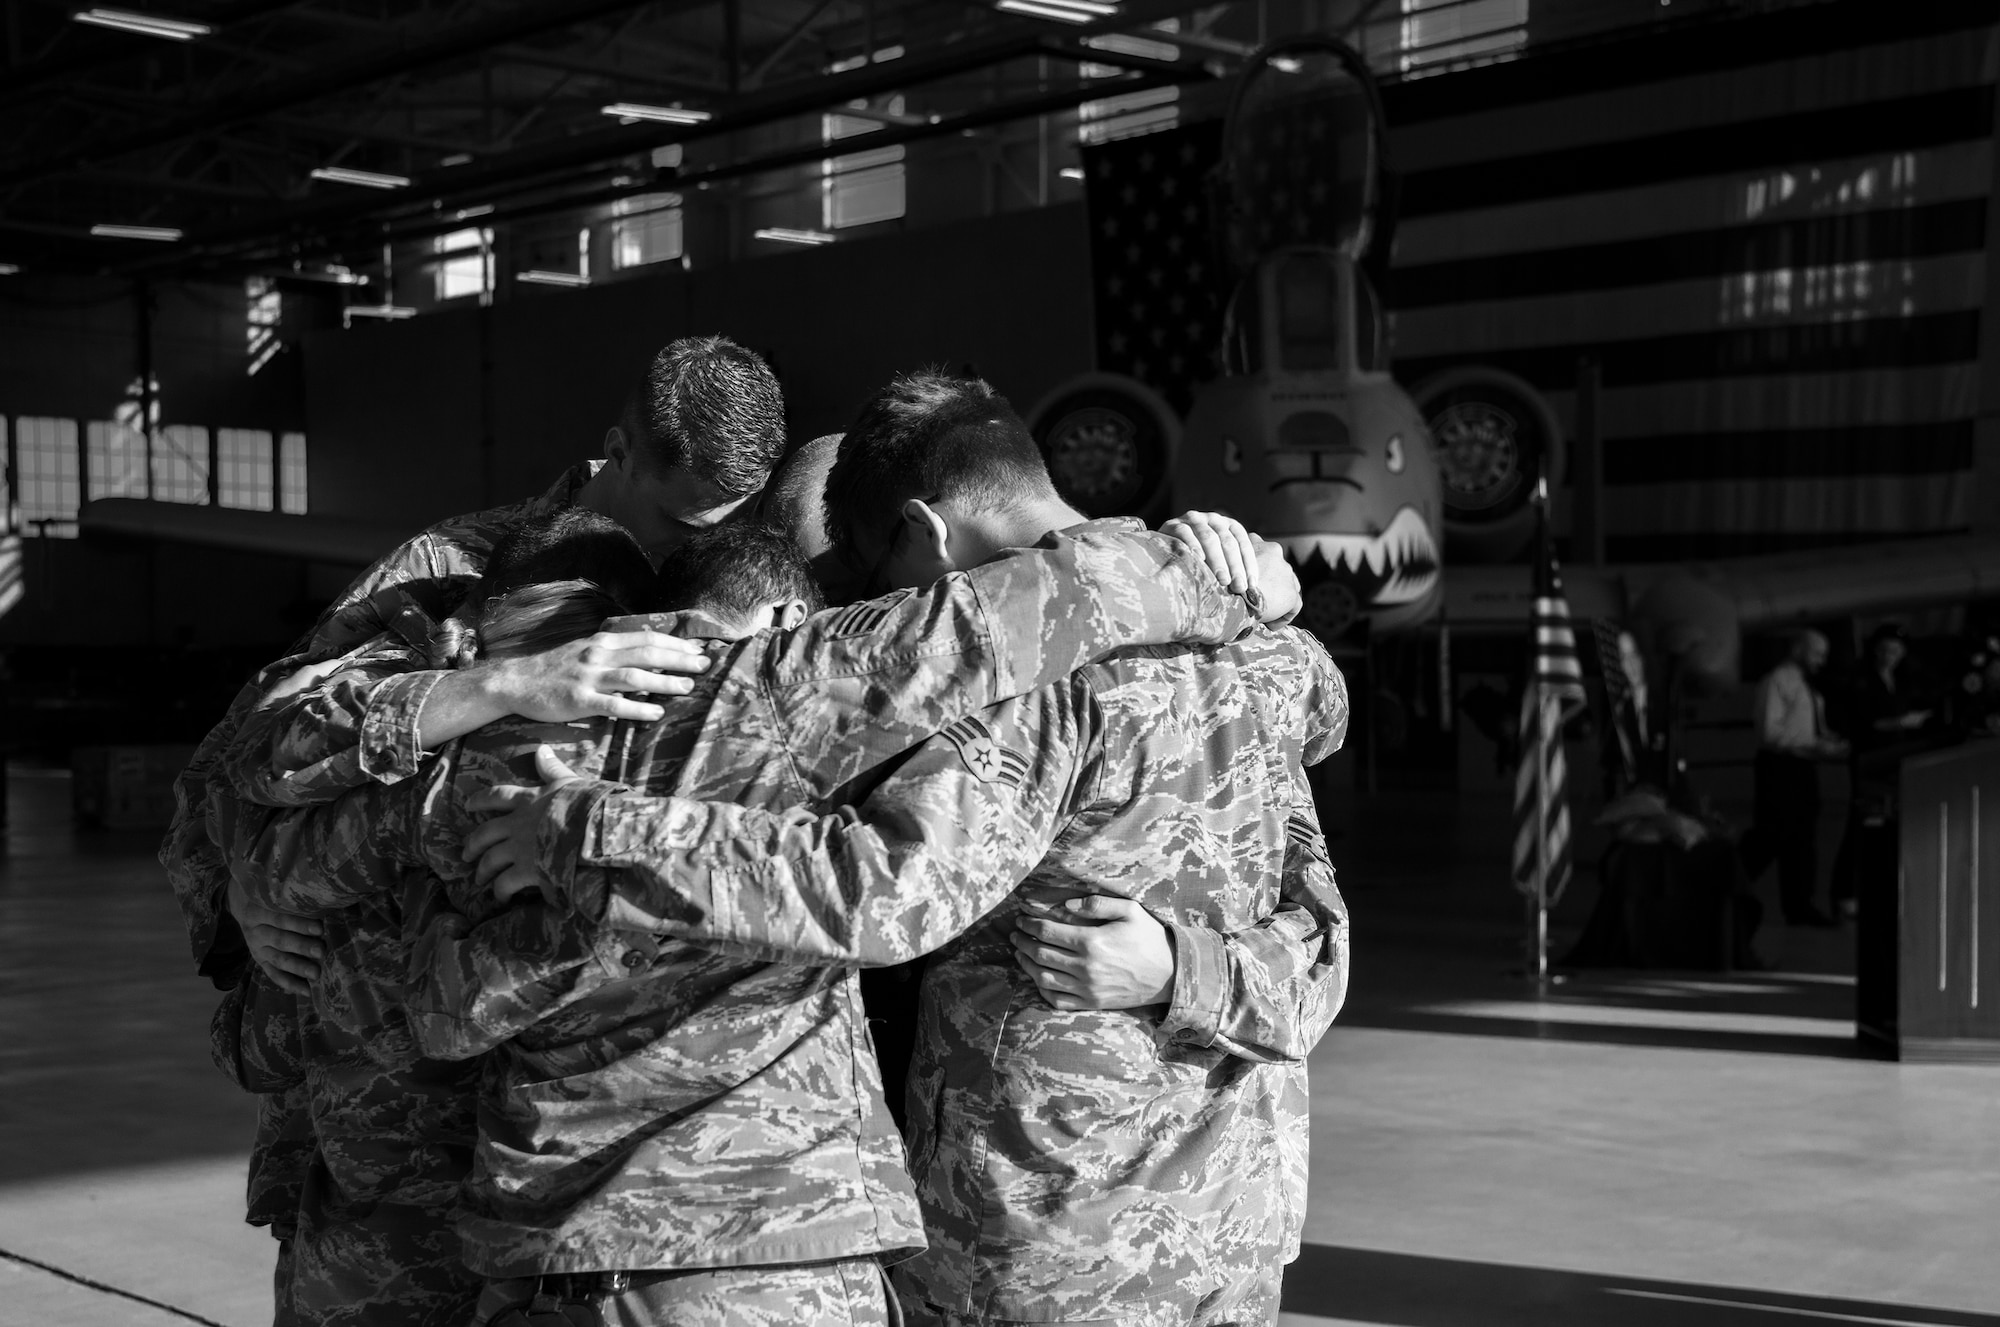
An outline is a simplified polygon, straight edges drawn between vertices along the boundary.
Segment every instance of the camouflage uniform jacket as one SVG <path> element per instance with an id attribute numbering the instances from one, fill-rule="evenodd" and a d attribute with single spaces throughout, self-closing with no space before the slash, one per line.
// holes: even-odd
<path id="1" fill-rule="evenodd" d="M 242 689 L 175 783 L 176 813 L 158 854 L 183 913 L 197 969 L 225 990 L 236 985 L 249 963 L 240 934 L 224 907 L 231 864 L 211 822 L 214 805 L 232 784 L 227 756 L 272 689 L 303 665 L 358 651 L 385 630 L 400 629 L 406 637 L 451 611 L 478 574 L 495 542 L 518 523 L 569 504 L 603 462 L 574 465 L 538 498 L 437 523 L 379 560 L 340 596 L 288 655 L 261 671 Z M 341 779 L 404 777 L 414 771 L 421 756 L 414 727 L 422 699 L 440 674 L 419 670 L 413 660 L 365 679 L 337 677 L 287 706 L 288 711 L 306 706 L 329 750 L 350 753 L 317 771 L 326 776 L 314 784 L 323 797 L 338 795 Z M 297 1210 L 313 1157 L 308 1087 L 302 1083 L 264 1098 L 250 1164 L 248 1219 L 254 1224 L 291 1225 L 287 1214 Z M 351 1111 L 356 1125 L 402 1118 L 392 1103 Z M 407 1118 L 413 1124 L 429 1118 L 420 1111 Z M 303 790 L 308 781 L 293 780 L 289 787 Z"/>
<path id="2" fill-rule="evenodd" d="M 414 953 L 408 1007 L 420 1046 L 433 1054 L 473 1055 L 504 1041 L 489 1063 L 463 1237 L 467 1264 L 493 1278 L 557 1271 L 697 1267 L 807 1261 L 917 1248 L 922 1226 L 884 1102 L 851 969 L 768 961 L 764 953 L 700 948 L 584 925 L 539 904 L 496 910 L 469 881 L 458 847 L 475 821 L 464 804 L 492 781 L 532 781 L 533 750 L 546 741 L 574 768 L 686 794 L 778 808 L 826 798 L 966 713 L 1042 685 L 1137 639 L 1234 637 L 1251 623 L 1249 611 L 1172 541 L 1118 521 L 1058 534 L 1046 554 L 1011 555 L 931 588 L 818 615 L 799 630 L 710 645 L 718 660 L 657 724 L 503 722 L 446 749 L 420 779 L 398 788 L 367 787 L 337 811 L 281 815 L 249 851 L 292 909 L 337 906 L 379 889 L 383 863 L 423 861 L 445 881 L 452 911 L 410 896 L 403 912 Z M 687 614 L 642 620 L 686 635 L 712 629 Z"/>
<path id="3" fill-rule="evenodd" d="M 1020 905 L 1012 899 L 945 946 L 926 968 L 910 1089 L 911 1153 L 931 1248 L 910 1264 L 911 1280 L 930 1304 L 955 1313 L 1029 1321 L 1111 1318 L 1148 1302 L 1191 1302 L 1243 1272 L 1295 1257 L 1304 1208 L 1308 1112 L 1304 1060 L 1345 997 L 1347 925 L 1301 768 L 1338 748 L 1348 717 L 1344 682 L 1316 641 L 1293 631 L 1260 632 L 1223 649 L 1134 649 L 1058 684 L 957 723 L 910 756 L 856 808 L 817 818 L 571 786 L 599 823 L 583 844 L 585 865 L 557 879 L 582 906 L 614 922 L 700 940 L 750 943 L 825 961 L 899 961 L 952 939 L 1016 881 L 1046 895 L 1104 891 L 1136 899 L 1168 927 L 1177 958 L 1171 1003 L 1164 1009 L 1061 1012 L 1048 1006 L 1016 965 L 1008 938 Z M 544 854 L 545 870 L 559 867 L 567 846 Z"/>
<path id="4" fill-rule="evenodd" d="M 222 719 L 207 735 L 175 785 L 177 810 L 158 855 L 184 913 L 195 961 L 223 990 L 233 985 L 247 959 L 224 905 L 228 876 L 226 859 L 211 837 L 207 814 L 212 787 L 224 773 L 224 756 L 236 742 L 241 727 L 275 684 L 307 663 L 334 658 L 360 646 L 393 625 L 397 615 L 419 610 L 435 620 L 448 613 L 480 574 L 494 543 L 521 522 L 573 503 L 577 493 L 604 462 L 594 461 L 573 466 L 545 493 L 533 499 L 439 522 L 380 559 L 330 605 L 310 632 L 286 656 L 258 673 L 239 693 Z M 323 779 L 295 781 L 294 801 L 314 790 L 330 798 L 362 776 L 391 782 L 414 773 L 421 760 L 415 725 L 423 697 L 442 673 L 413 671 L 376 678 L 369 687 L 328 683 L 320 707 L 323 722 L 346 731 L 326 743 L 343 765 Z"/>
<path id="5" fill-rule="evenodd" d="M 425 1210 L 440 1228 L 448 1228 L 469 1162 L 474 1130 L 478 1065 L 423 1057 L 411 1031 L 402 996 L 407 973 L 401 893 L 429 885 L 428 870 L 398 863 L 383 876 L 388 888 L 358 896 L 350 905 L 322 915 L 324 957 L 308 998 L 296 1000 L 268 988 L 255 968 L 238 990 L 246 992 L 236 1056 L 242 1086 L 272 1092 L 272 1065 L 284 1062 L 287 1026 L 320 1163 L 299 1205 L 315 1229 L 326 1230 L 384 1203 Z M 273 874 L 285 867 L 251 848 L 275 823 L 297 811 L 253 804 L 231 786 L 211 790 L 210 819 L 246 892 L 265 903 L 285 907 L 290 896 Z M 422 666 L 428 621 L 413 611 L 397 621 L 401 630 L 384 633 L 341 660 L 335 686 L 362 691 Z M 269 707 L 248 717 L 239 740 L 253 740 L 274 715 L 292 712 L 303 726 L 314 711 L 309 695 L 296 705 Z M 218 1014 L 217 1060 L 228 1060 L 221 1031 L 227 1020 Z"/>

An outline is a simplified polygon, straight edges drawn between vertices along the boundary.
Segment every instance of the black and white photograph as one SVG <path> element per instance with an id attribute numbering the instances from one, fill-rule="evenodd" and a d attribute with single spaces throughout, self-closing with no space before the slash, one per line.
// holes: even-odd
<path id="1" fill-rule="evenodd" d="M 119 0 L 4 0 L 0 49 L 0 1324 L 69 1327 L 2000 1327 L 2000 0 Z"/>

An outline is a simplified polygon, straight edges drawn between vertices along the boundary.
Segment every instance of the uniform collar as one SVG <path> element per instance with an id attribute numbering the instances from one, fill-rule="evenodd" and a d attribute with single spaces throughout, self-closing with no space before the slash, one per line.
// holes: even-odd
<path id="1" fill-rule="evenodd" d="M 622 616 L 606 620 L 601 630 L 612 632 L 648 630 L 673 635 L 684 640 L 715 641 L 732 643 L 743 638 L 739 631 L 725 626 L 699 610 L 678 610 L 669 612 Z"/>

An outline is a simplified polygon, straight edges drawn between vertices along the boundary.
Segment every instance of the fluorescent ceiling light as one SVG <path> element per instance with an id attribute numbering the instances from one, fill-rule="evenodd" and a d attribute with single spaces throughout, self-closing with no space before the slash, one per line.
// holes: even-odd
<path id="1" fill-rule="evenodd" d="M 588 276 L 576 273 L 535 269 L 518 272 L 516 279 L 523 282 L 565 287 L 585 287 L 591 283 Z"/>
<path id="2" fill-rule="evenodd" d="M 1169 43 L 1121 33 L 1111 33 L 1090 36 L 1083 39 L 1084 46 L 1099 50 L 1165 62 L 1177 62 L 1181 56 L 1180 48 Z"/>
<path id="3" fill-rule="evenodd" d="M 472 154 L 461 152 L 443 158 L 439 164 L 444 167 L 451 167 L 470 163 L 473 159 Z"/>
<path id="4" fill-rule="evenodd" d="M 1085 175 L 1083 168 L 1077 166 L 1061 167 L 1059 174 L 1061 178 L 1077 181 L 1084 181 Z"/>
<path id="5" fill-rule="evenodd" d="M 211 25 L 140 12 L 98 7 L 72 13 L 71 17 L 77 22 L 143 35 L 178 41 L 186 41 L 198 36 L 208 36 L 215 30 Z"/>
<path id="6" fill-rule="evenodd" d="M 309 172 L 311 178 L 378 189 L 390 189 L 406 187 L 411 183 L 410 177 L 338 167 L 318 167 Z"/>
<path id="7" fill-rule="evenodd" d="M 164 242 L 176 242 L 182 238 L 183 232 L 177 228 L 114 224 L 96 224 L 89 229 L 93 236 L 109 238 L 131 239 Z"/>
<path id="8" fill-rule="evenodd" d="M 822 245 L 832 242 L 835 237 L 830 233 L 819 231 L 788 228 L 771 227 L 758 229 L 752 233 L 755 238 L 787 243 L 810 245 Z"/>
<path id="9" fill-rule="evenodd" d="M 399 320 L 414 317 L 417 311 L 414 307 L 385 304 L 379 305 L 348 305 L 343 310 L 344 321 L 356 316 L 388 320 Z"/>
<path id="10" fill-rule="evenodd" d="M 1099 3 L 1095 0 L 997 0 L 995 9 L 1041 18 L 1072 23 L 1086 23 L 1093 18 L 1114 15 L 1117 11 L 1114 5 Z"/>
<path id="11" fill-rule="evenodd" d="M 489 214 L 495 210 L 494 205 L 484 204 L 461 209 L 454 213 L 453 220 L 465 220 Z"/>
<path id="12" fill-rule="evenodd" d="M 21 270 L 18 265 L 10 263 L 0 262 L 0 275 L 11 275 L 18 274 Z"/>
<path id="13" fill-rule="evenodd" d="M 707 111 L 633 103 L 616 103 L 601 107 L 601 113 L 620 118 L 622 122 L 647 121 L 683 125 L 701 124 L 712 119 L 712 114 Z"/>

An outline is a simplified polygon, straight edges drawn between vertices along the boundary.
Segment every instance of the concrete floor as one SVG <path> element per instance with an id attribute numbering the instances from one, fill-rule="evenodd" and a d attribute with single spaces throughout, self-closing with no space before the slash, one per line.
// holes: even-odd
<path id="1" fill-rule="evenodd" d="M 1350 1005 L 1314 1058 L 1313 1183 L 1304 1252 L 1287 1277 L 1285 1323 L 1441 1327 L 1823 1323 L 2000 1324 L 2000 1069 L 1970 1066 L 1901 1066 L 1856 1056 L 1851 1042 L 1851 932 L 1768 931 L 1759 943 L 1777 971 L 1750 976 L 1607 974 L 1577 978 L 1540 997 L 1509 969 L 1518 966 L 1518 911 L 1501 878 L 1506 809 L 1497 799 L 1408 794 L 1376 797 L 1333 845 L 1356 921 L 1357 957 Z M 0 890 L 0 1322 L 73 1327 L 200 1322 L 246 1327 L 268 1322 L 269 1240 L 240 1224 L 242 1158 L 252 1112 L 207 1062 L 206 1021 L 215 997 L 191 973 L 176 912 L 151 856 L 154 835 L 77 834 L 68 827 L 66 778 L 16 767 Z M 1582 922 L 1594 890 L 1586 877 L 1557 913 L 1558 940 Z"/>

